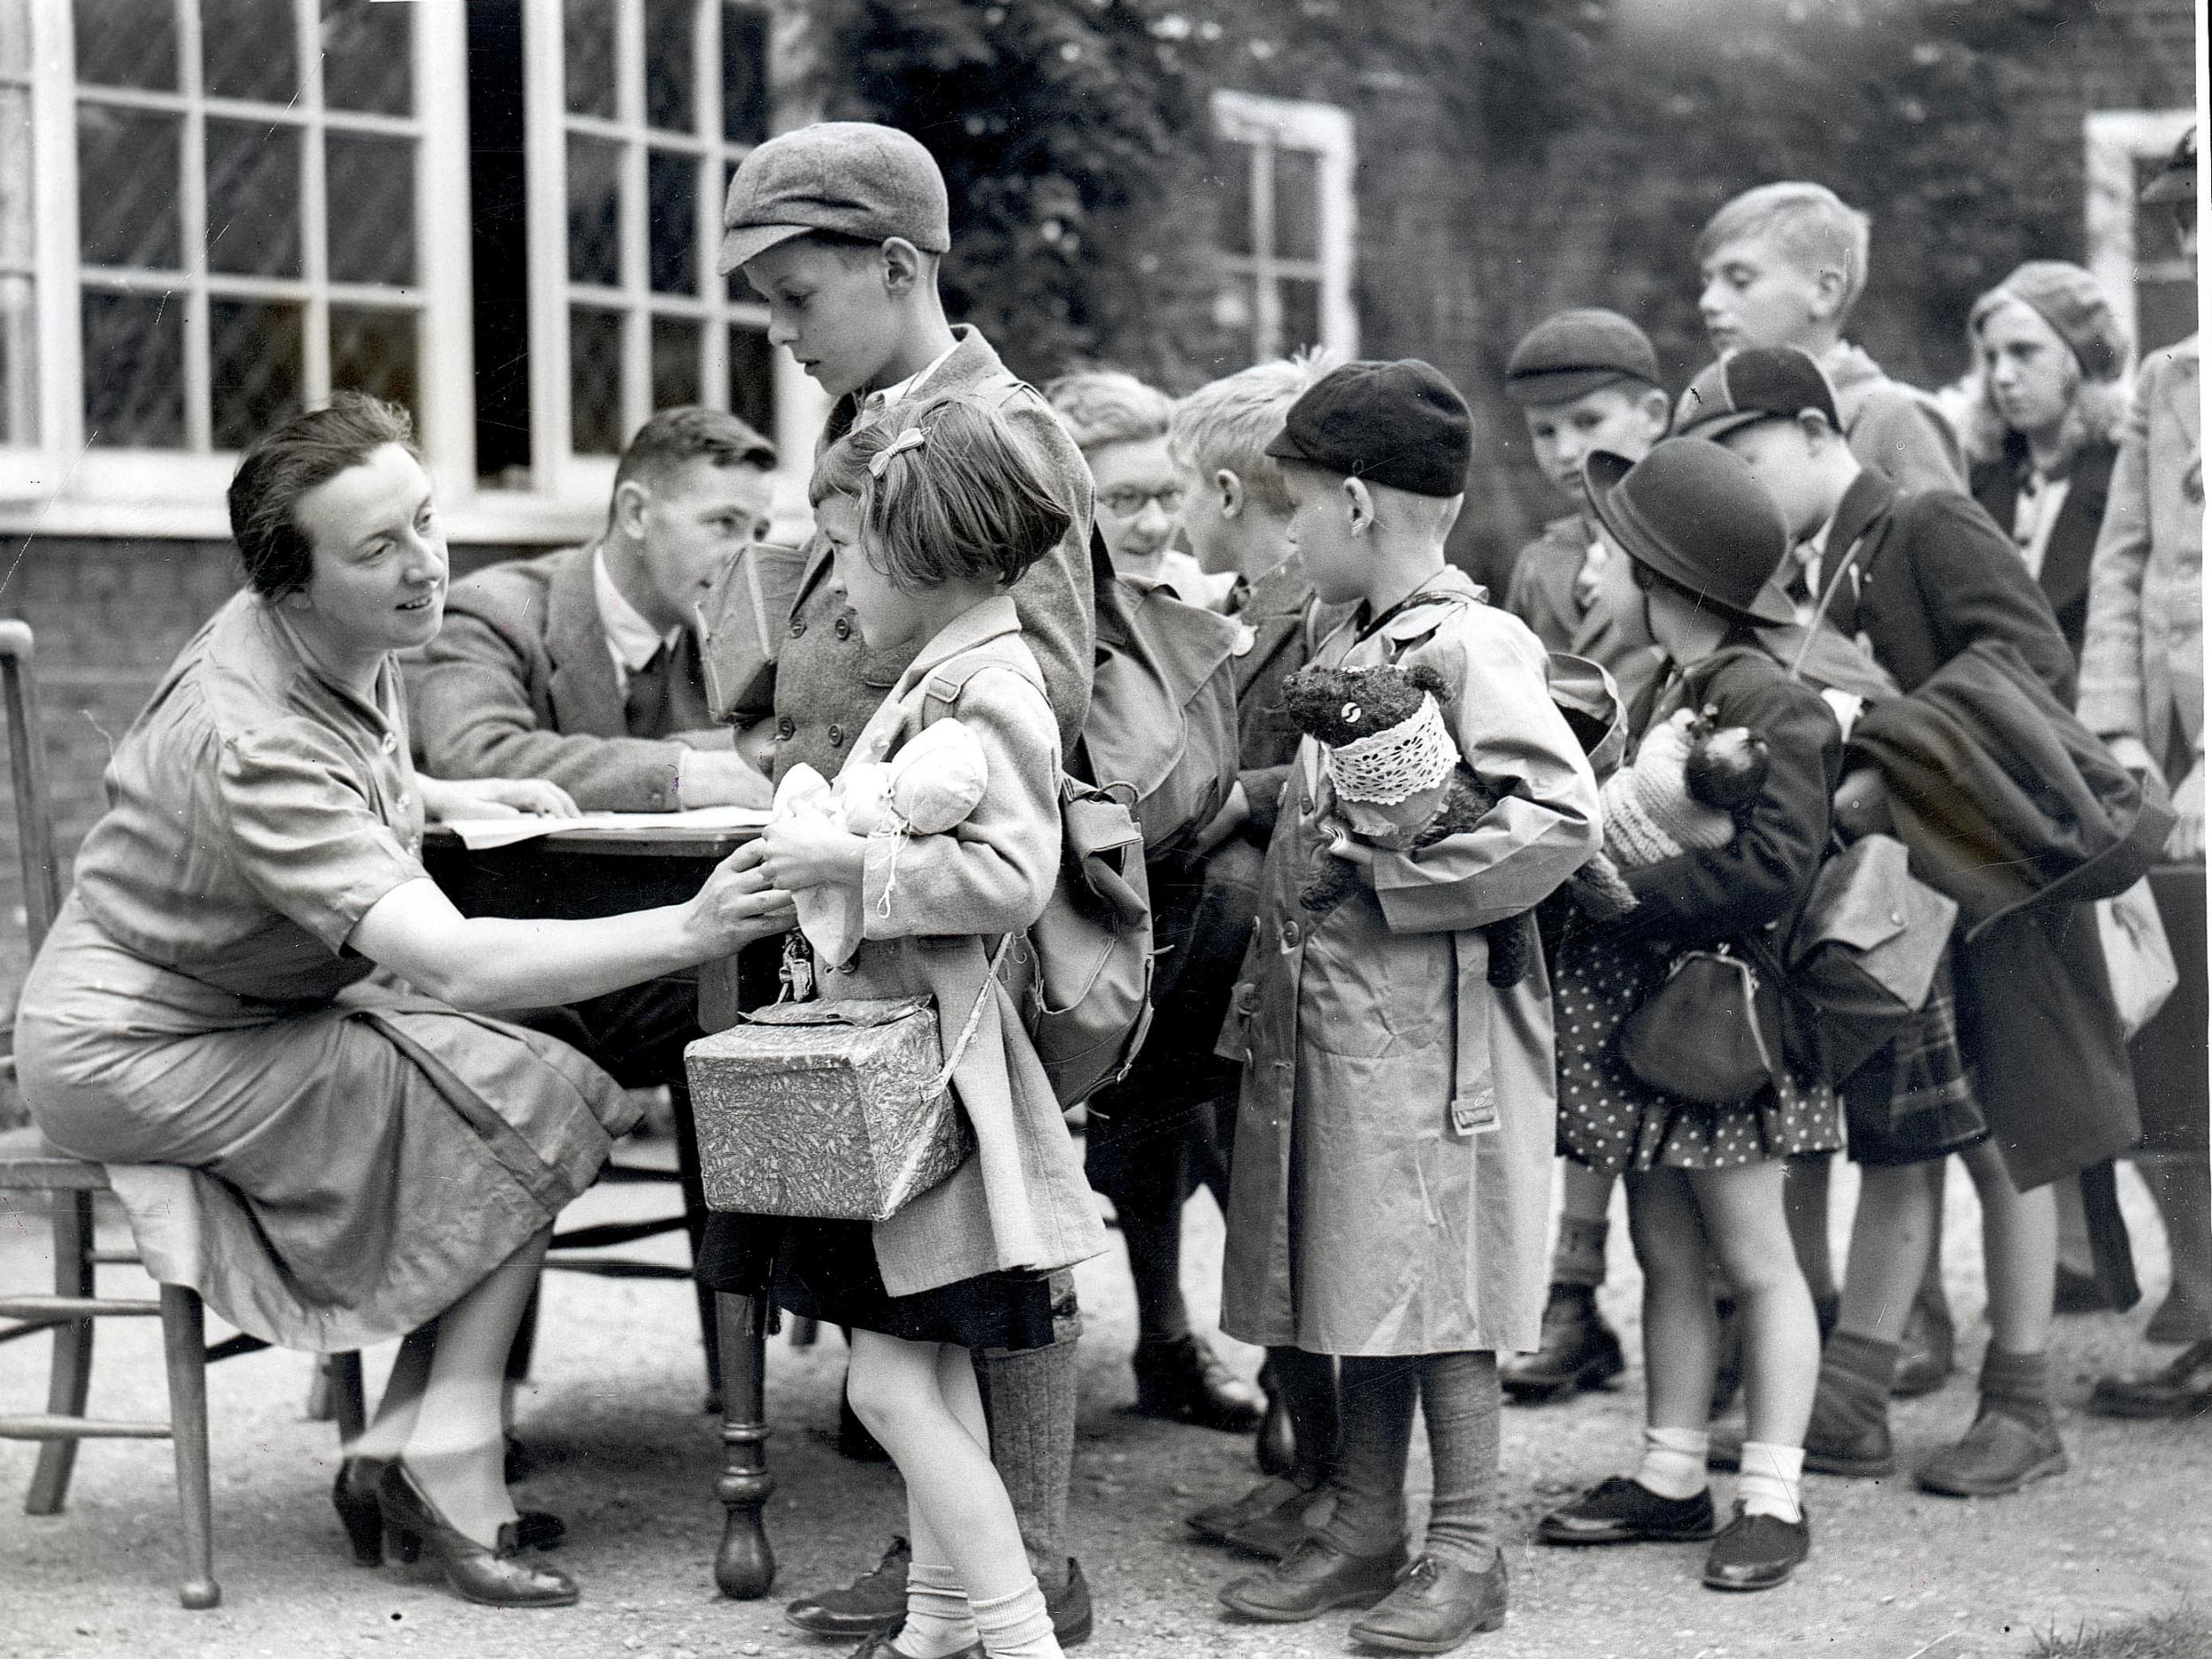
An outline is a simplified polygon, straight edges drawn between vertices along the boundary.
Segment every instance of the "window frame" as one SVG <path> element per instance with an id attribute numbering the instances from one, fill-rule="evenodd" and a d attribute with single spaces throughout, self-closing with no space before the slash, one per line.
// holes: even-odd
<path id="1" fill-rule="evenodd" d="M 1221 250 L 1217 256 L 1223 272 L 1251 281 L 1255 298 L 1253 334 L 1257 359 L 1282 356 L 1280 280 L 1319 281 L 1319 346 L 1347 357 L 1358 356 L 1359 325 L 1353 293 L 1356 243 L 1356 129 L 1349 111 L 1332 104 L 1220 88 L 1210 95 L 1214 130 L 1220 139 L 1251 150 L 1254 252 L 1247 256 Z M 1272 246 L 1272 157 L 1279 148 L 1312 155 L 1317 160 L 1317 260 L 1281 259 Z"/>
<path id="2" fill-rule="evenodd" d="M 2181 257 L 2140 258 L 2136 243 L 2139 186 L 2136 167 L 2139 161 L 2165 158 L 2198 117 L 2194 108 L 2091 111 L 2084 116 L 2085 171 L 2085 265 L 2097 279 L 2129 338 L 2139 354 L 2138 284 L 2146 279 L 2196 280 L 2192 265 Z"/>

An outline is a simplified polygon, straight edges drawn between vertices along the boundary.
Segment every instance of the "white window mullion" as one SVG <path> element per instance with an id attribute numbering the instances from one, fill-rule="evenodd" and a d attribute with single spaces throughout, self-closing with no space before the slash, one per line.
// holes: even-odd
<path id="1" fill-rule="evenodd" d="M 532 471 L 536 489 L 551 496 L 562 494 L 572 469 L 565 90 L 565 47 L 558 4 L 535 4 L 523 7 L 526 200 Z"/>
<path id="2" fill-rule="evenodd" d="M 295 0 L 295 44 L 301 67 L 301 106 L 308 115 L 301 138 L 303 144 L 301 199 L 302 273 L 309 289 L 303 320 L 302 391 L 304 403 L 310 407 L 328 402 L 332 388 L 327 243 L 328 208 L 319 0 Z"/>
<path id="3" fill-rule="evenodd" d="M 421 5 L 414 8 L 413 64 L 419 136 L 415 146 L 418 278 L 424 303 L 419 314 L 417 372 L 423 448 L 436 482 L 447 499 L 459 500 L 477 488 L 465 12 L 462 5 Z"/>
<path id="4" fill-rule="evenodd" d="M 209 340 L 210 310 L 208 274 L 204 117 L 202 104 L 202 34 L 199 0 L 180 0 L 178 10 L 179 86 L 188 101 L 180 135 L 182 170 L 180 195 L 180 261 L 185 275 L 183 344 L 186 449 L 196 454 L 212 450 L 211 418 L 212 396 Z"/>
<path id="5" fill-rule="evenodd" d="M 621 278 L 626 297 L 621 376 L 622 442 L 649 417 L 653 400 L 651 388 L 650 223 L 648 165 L 643 0 L 618 0 L 616 59 L 617 115 L 626 132 L 618 188 L 618 231 Z"/>
<path id="6" fill-rule="evenodd" d="M 30 93 L 33 122 L 35 259 L 39 324 L 40 426 L 45 477 L 37 482 L 43 492 L 62 487 L 62 472 L 84 445 L 81 296 L 78 272 L 79 223 L 76 184 L 73 33 L 67 0 L 35 0 L 31 15 L 34 71 Z"/>
<path id="7" fill-rule="evenodd" d="M 727 165 L 721 129 L 721 6 L 717 0 L 709 0 L 696 8 L 694 59 L 694 127 L 703 149 L 695 185 L 696 279 L 708 311 L 701 330 L 700 379 L 702 403 L 720 411 L 729 409 L 730 354 L 726 280 L 716 273 L 721 233 L 722 178 Z"/>
<path id="8" fill-rule="evenodd" d="M 1255 332 L 1256 356 L 1263 361 L 1280 356 L 1282 347 L 1282 305 L 1273 257 L 1275 242 L 1274 183 L 1275 142 L 1264 136 L 1255 147 L 1251 176 L 1255 286 Z"/>

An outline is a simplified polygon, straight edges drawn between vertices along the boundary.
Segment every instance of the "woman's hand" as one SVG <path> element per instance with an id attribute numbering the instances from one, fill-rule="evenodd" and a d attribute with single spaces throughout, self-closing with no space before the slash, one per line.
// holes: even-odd
<path id="1" fill-rule="evenodd" d="M 758 845 L 764 849 L 763 865 L 775 887 L 791 891 L 831 885 L 862 887 L 864 875 L 866 841 L 812 813 L 798 813 L 770 822 Z"/>
<path id="2" fill-rule="evenodd" d="M 709 955 L 728 955 L 757 941 L 780 934 L 797 923 L 789 891 L 772 883 L 764 867 L 764 843 L 755 841 L 741 847 L 718 865 L 694 901 L 691 923 L 714 948 Z"/>
<path id="3" fill-rule="evenodd" d="M 418 782 L 426 816 L 434 821 L 529 815 L 571 818 L 580 816 L 580 809 L 565 791 L 549 781 L 530 779 L 490 779 L 445 780 L 419 775 Z"/>

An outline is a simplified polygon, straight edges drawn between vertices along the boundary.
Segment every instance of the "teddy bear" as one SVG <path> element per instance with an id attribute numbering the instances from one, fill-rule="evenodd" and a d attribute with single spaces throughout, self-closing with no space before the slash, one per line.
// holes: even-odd
<path id="1" fill-rule="evenodd" d="M 1467 766 L 1443 721 L 1439 700 L 1449 688 L 1440 674 L 1426 665 L 1326 666 L 1311 664 L 1284 682 L 1285 709 L 1294 726 L 1320 743 L 1335 791 L 1333 810 L 1344 836 L 1394 851 L 1411 851 L 1475 827 L 1505 795 Z M 1490 944 L 1487 981 L 1499 989 L 1517 985 L 1525 974 L 1534 929 L 1531 914 L 1492 923 L 1483 930 Z M 1615 869 L 1600 856 L 1572 879 L 1583 908 L 1602 917 L 1623 915 L 1634 902 Z M 1360 885 L 1359 871 L 1349 860 L 1327 855 L 1301 895 L 1301 906 L 1317 916 L 1332 910 Z"/>
<path id="2" fill-rule="evenodd" d="M 771 819 L 804 814 L 821 816 L 856 835 L 906 837 L 946 833 L 965 820 L 981 801 L 988 780 L 986 754 L 973 730 L 951 716 L 925 727 L 887 761 L 853 761 L 842 769 L 833 785 L 805 762 L 791 767 L 776 789 Z M 801 929 L 821 964 L 835 968 L 851 957 L 865 932 L 856 888 L 824 887 L 800 890 L 793 895 Z M 891 878 L 895 879 L 895 847 Z"/>
<path id="3" fill-rule="evenodd" d="M 1763 788 L 1770 760 L 1764 737 L 1745 726 L 1718 727 L 1713 709 L 1680 710 L 1646 733 L 1633 761 L 1605 781 L 1601 790 L 1607 851 L 1624 868 L 1644 868 L 1692 850 L 1717 850 L 1734 840 L 1741 816 Z"/>

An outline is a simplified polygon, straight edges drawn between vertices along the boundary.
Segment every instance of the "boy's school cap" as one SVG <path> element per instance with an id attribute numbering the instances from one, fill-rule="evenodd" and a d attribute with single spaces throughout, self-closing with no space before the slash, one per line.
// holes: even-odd
<path id="1" fill-rule="evenodd" d="M 717 270 L 725 275 L 784 241 L 813 230 L 871 242 L 902 236 L 926 253 L 941 254 L 950 250 L 949 201 L 941 172 L 925 145 L 907 133 L 872 122 L 821 122 L 771 138 L 747 154 L 730 182 L 723 216 L 726 231 Z"/>
<path id="2" fill-rule="evenodd" d="M 1559 312 L 1540 322 L 1515 348 L 1507 365 L 1506 395 L 1523 406 L 1569 403 L 1599 388 L 1627 379 L 1657 388 L 1663 384 L 1655 351 L 1646 333 L 1626 317 L 1602 308 L 1579 308 Z"/>
<path id="3" fill-rule="evenodd" d="M 2025 262 L 1977 302 L 1970 313 L 1969 335 L 1977 335 L 1985 318 L 2007 298 L 2016 299 L 2038 313 L 2069 346 L 2087 379 L 2102 381 L 2117 378 L 2124 367 L 2128 350 L 2127 337 L 2101 286 L 2088 270 L 2068 262 L 2040 260 Z"/>
<path id="4" fill-rule="evenodd" d="M 2178 203 L 2195 199 L 2197 178 L 2197 132 L 2193 125 L 2180 137 L 2163 170 L 2143 188 L 2139 199 L 2146 204 Z"/>
<path id="5" fill-rule="evenodd" d="M 1422 359 L 1363 360 L 1343 365 L 1309 388 L 1288 411 L 1283 427 L 1264 451 L 1275 458 L 1299 461 L 1334 472 L 1435 498 L 1463 494 L 1471 455 L 1471 418 L 1465 400 L 1440 372 Z"/>
<path id="6" fill-rule="evenodd" d="M 1815 359 L 1796 347 L 1761 347 L 1735 351 L 1709 365 L 1691 382 L 1677 406 L 1674 435 L 1717 441 L 1727 434 L 1760 420 L 1779 417 L 1791 419 L 1807 409 L 1818 411 L 1836 430 L 1842 430 L 1832 388 Z"/>
<path id="7" fill-rule="evenodd" d="M 1604 449 L 1593 452 L 1584 462 L 1584 482 L 1591 503 L 1608 533 L 1638 563 L 1711 603 L 1763 624 L 1792 622 L 1793 606 L 1771 580 L 1787 552 L 1789 537 L 1782 511 L 1744 460 L 1719 445 L 1676 438 L 1661 442 L 1639 463 Z"/>

